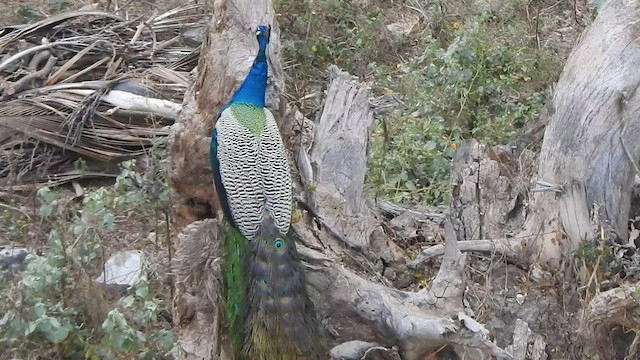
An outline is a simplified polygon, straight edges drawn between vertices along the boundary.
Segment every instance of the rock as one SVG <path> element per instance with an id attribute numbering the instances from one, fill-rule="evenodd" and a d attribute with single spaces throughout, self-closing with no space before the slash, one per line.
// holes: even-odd
<path id="1" fill-rule="evenodd" d="M 133 285 L 139 280 L 142 273 L 142 268 L 144 259 L 144 255 L 141 251 L 135 250 L 118 252 L 110 257 L 105 263 L 103 273 L 94 280 L 101 284 L 117 286 L 118 287 L 129 287 Z"/>
<path id="2" fill-rule="evenodd" d="M 386 25 L 388 31 L 391 33 L 392 37 L 398 40 L 405 36 L 409 35 L 415 26 L 419 21 L 419 16 L 408 16 L 401 21 Z"/>
<path id="3" fill-rule="evenodd" d="M 535 264 L 534 264 L 530 272 L 531 279 L 535 281 L 540 283 L 549 281 L 551 280 L 553 275 L 549 272 L 542 269 L 539 265 Z"/>
<path id="4" fill-rule="evenodd" d="M 379 346 L 378 344 L 370 342 L 366 342 L 357 340 L 353 340 L 340 344 L 336 346 L 331 349 L 330 354 L 332 360 L 342 359 L 346 360 L 353 359 L 361 359 L 364 355 L 367 350 L 371 348 Z"/>
<path id="5" fill-rule="evenodd" d="M 403 265 L 399 267 L 399 269 L 405 270 L 398 273 L 397 278 L 393 284 L 395 287 L 401 289 L 409 287 L 413 282 L 414 280 L 413 272 L 406 266 Z"/>
<path id="6" fill-rule="evenodd" d="M 28 261 L 27 256 L 30 252 L 25 248 L 18 248 L 12 247 L 10 248 L 5 248 L 0 250 L 0 278 L 3 278 L 20 270 L 22 270 L 27 267 Z"/>
<path id="7" fill-rule="evenodd" d="M 397 278 L 397 275 L 395 269 L 389 267 L 385 269 L 383 273 L 383 276 L 392 282 L 395 282 Z"/>
<path id="8" fill-rule="evenodd" d="M 202 26 L 198 27 L 190 27 L 183 31 L 181 35 L 183 41 L 189 46 L 193 46 L 197 47 L 201 45 L 203 40 L 204 34 L 206 27 Z"/>

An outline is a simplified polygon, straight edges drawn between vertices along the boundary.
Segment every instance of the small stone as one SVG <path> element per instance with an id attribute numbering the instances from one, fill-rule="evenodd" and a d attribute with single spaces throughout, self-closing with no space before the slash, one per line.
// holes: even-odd
<path id="1" fill-rule="evenodd" d="M 18 248 L 12 247 L 10 248 L 4 248 L 0 250 L 0 277 L 4 277 L 8 275 L 24 269 L 27 266 L 28 262 L 27 256 L 30 252 L 25 248 Z"/>
<path id="2" fill-rule="evenodd" d="M 552 274 L 547 271 L 543 270 L 538 266 L 534 265 L 531 270 L 530 275 L 531 279 L 535 281 L 536 282 L 543 282 L 548 281 L 552 278 Z"/>
<path id="3" fill-rule="evenodd" d="M 332 348 L 330 352 L 331 359 L 333 360 L 342 359 L 340 360 L 362 359 L 366 351 L 371 348 L 378 346 L 378 344 L 374 343 L 361 341 L 357 340 L 353 340 L 338 345 Z"/>
<path id="4" fill-rule="evenodd" d="M 397 276 L 395 271 L 393 268 L 387 267 L 384 271 L 383 275 L 384 277 L 392 282 L 393 282 L 396 280 Z"/>
<path id="5" fill-rule="evenodd" d="M 401 21 L 386 25 L 387 29 L 395 39 L 400 39 L 405 36 L 409 35 L 420 19 L 416 16 L 409 16 Z"/>
<path id="6" fill-rule="evenodd" d="M 134 285 L 139 279 L 142 273 L 143 259 L 144 257 L 142 252 L 137 250 L 117 252 L 107 260 L 105 264 L 103 273 L 95 279 L 96 282 L 109 285 L 130 286 Z"/>
<path id="7" fill-rule="evenodd" d="M 187 45 L 192 46 L 198 47 L 202 44 L 204 33 L 207 28 L 202 26 L 200 27 L 192 27 L 188 28 L 182 32 L 181 36 L 184 41 Z"/>
<path id="8" fill-rule="evenodd" d="M 413 273 L 405 264 L 400 264 L 393 268 L 387 268 L 385 271 L 385 277 L 393 282 L 395 288 L 402 289 L 408 287 L 413 283 L 414 279 Z M 390 278 L 392 275 L 393 279 Z M 387 275 L 388 271 L 390 273 Z"/>

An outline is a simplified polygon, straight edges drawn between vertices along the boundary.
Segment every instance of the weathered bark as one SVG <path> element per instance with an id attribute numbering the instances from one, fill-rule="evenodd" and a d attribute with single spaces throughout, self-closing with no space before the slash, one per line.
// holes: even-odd
<path id="1" fill-rule="evenodd" d="M 189 360 L 213 359 L 230 360 L 231 350 L 230 345 L 223 329 L 224 320 L 220 282 L 222 272 L 220 259 L 221 255 L 217 233 L 218 221 L 211 219 L 194 222 L 186 227 L 179 235 L 177 241 L 177 254 L 173 265 L 176 277 L 173 313 L 173 319 L 179 344 L 176 355 L 178 359 Z"/>
<path id="2" fill-rule="evenodd" d="M 506 348 L 513 356 L 515 360 L 545 360 L 549 357 L 546 352 L 546 343 L 543 336 L 533 333 L 530 329 L 527 323 L 519 319 L 516 321 L 516 325 L 514 333 L 513 345 Z"/>
<path id="3" fill-rule="evenodd" d="M 589 360 L 599 360 L 620 358 L 626 355 L 628 359 L 635 359 L 638 355 L 638 334 L 631 347 L 627 349 L 627 354 L 615 354 L 621 347 L 614 348 L 613 343 L 616 328 L 622 328 L 617 331 L 618 336 L 622 333 L 638 328 L 640 313 L 640 298 L 639 293 L 640 285 L 636 283 L 622 286 L 599 294 L 593 298 L 583 312 L 579 334 L 585 344 L 584 359 Z"/>
<path id="4" fill-rule="evenodd" d="M 545 191 L 533 193 L 532 214 L 528 217 L 523 236 L 539 235 L 540 260 L 557 267 L 563 255 L 571 255 L 581 240 L 593 238 L 590 214 L 594 203 L 599 207 L 601 219 L 624 241 L 628 236 L 627 224 L 630 205 L 630 195 L 640 153 L 640 143 L 636 140 L 640 135 L 640 92 L 636 91 L 640 81 L 640 49 L 638 41 L 640 12 L 640 3 L 630 0 L 611 0 L 603 7 L 594 22 L 586 31 L 568 59 L 557 86 L 553 102 L 555 111 L 546 130 L 540 156 L 538 179 L 551 186 Z M 565 233 L 568 240 L 562 240 Z"/>
<path id="5" fill-rule="evenodd" d="M 367 209 L 363 185 L 367 168 L 366 150 L 368 146 L 369 132 L 373 119 L 373 110 L 369 105 L 370 92 L 368 88 L 356 82 L 354 78 L 345 73 L 341 73 L 337 67 L 329 67 L 330 83 L 323 109 L 320 111 L 313 143 L 309 157 L 313 171 L 313 182 L 316 190 L 310 193 L 318 216 L 325 220 L 326 226 L 342 228 L 345 232 L 341 234 L 350 246 L 361 249 L 368 247 L 370 236 L 376 222 L 371 211 Z"/>
<path id="6" fill-rule="evenodd" d="M 453 162 L 451 179 L 452 183 L 452 214 L 460 223 L 458 237 L 464 240 L 459 245 L 461 250 L 502 254 L 512 259 L 517 259 L 526 262 L 529 253 L 525 242 L 530 239 L 514 236 L 522 229 L 527 213 L 526 206 L 530 183 L 536 169 L 534 154 L 526 149 L 521 152 L 512 152 L 502 146 L 491 147 L 479 144 L 474 139 L 459 143 Z M 408 263 L 409 267 L 415 267 L 432 258 L 444 254 L 445 245 L 439 244 L 425 249 L 413 260 Z"/>
<path id="7" fill-rule="evenodd" d="M 478 144 L 475 140 L 469 140 L 459 144 L 453 161 L 452 178 L 452 209 L 463 225 L 461 238 L 468 240 L 500 238 L 515 234 L 522 227 L 526 214 L 523 205 L 529 183 L 535 169 L 534 156 L 531 152 L 513 153 L 502 147 L 490 147 Z"/>

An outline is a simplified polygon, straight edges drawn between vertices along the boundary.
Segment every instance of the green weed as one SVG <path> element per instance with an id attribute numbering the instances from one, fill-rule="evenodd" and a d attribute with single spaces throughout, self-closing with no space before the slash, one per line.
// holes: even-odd
<path id="1" fill-rule="evenodd" d="M 155 293 L 148 275 L 143 275 L 128 291 L 128 295 L 117 301 L 110 300 L 109 290 L 93 280 L 102 270 L 101 266 L 111 248 L 113 239 L 118 236 L 118 220 L 135 211 L 139 221 L 149 222 L 162 211 L 166 211 L 168 191 L 163 169 L 158 164 L 163 159 L 166 143 L 157 143 L 147 171 L 140 173 L 135 170 L 135 160 L 121 163 L 121 173 L 112 187 L 101 187 L 88 192 L 80 200 L 69 197 L 62 189 L 43 188 L 38 191 L 40 226 L 48 241 L 41 254 L 29 254 L 27 268 L 12 279 L 0 280 L 0 293 L 6 300 L 0 306 L 0 345 L 4 356 L 29 359 L 60 358 L 114 359 L 123 358 L 159 359 L 163 357 L 174 345 L 174 339 L 168 325 L 158 316 L 163 304 L 163 292 Z M 152 274 L 158 271 L 155 264 L 148 264 L 145 274 Z M 83 161 L 76 161 L 76 168 L 83 169 Z"/>
<path id="2" fill-rule="evenodd" d="M 288 68 L 294 103 L 311 117 L 319 104 L 296 102 L 310 92 L 317 91 L 318 83 L 325 81 L 323 71 L 332 63 L 373 83 L 376 94 L 395 93 L 407 106 L 386 116 L 377 123 L 371 140 L 368 182 L 378 194 L 394 201 L 427 204 L 448 203 L 450 163 L 457 142 L 471 137 L 490 145 L 503 144 L 517 136 L 524 125 L 537 118 L 548 97 L 546 87 L 558 77 L 562 59 L 547 50 L 538 48 L 532 27 L 516 3 L 502 8 L 499 16 L 490 12 L 473 14 L 459 2 L 437 1 L 419 10 L 413 5 L 404 7 L 380 1 L 368 1 L 363 4 L 344 1 L 302 1 L 278 0 L 276 4 L 283 32 L 284 54 Z M 423 17 L 406 36 L 392 37 L 385 25 L 416 13 L 429 16 L 429 23 Z"/>

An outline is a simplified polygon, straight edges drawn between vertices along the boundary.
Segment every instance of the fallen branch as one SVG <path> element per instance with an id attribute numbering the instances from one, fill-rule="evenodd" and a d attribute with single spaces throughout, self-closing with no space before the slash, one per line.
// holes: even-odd
<path id="1" fill-rule="evenodd" d="M 46 78 L 52 71 L 54 67 L 58 60 L 55 56 L 50 56 L 47 60 L 46 64 L 39 70 L 25 76 L 20 79 L 14 83 L 11 87 L 11 91 L 8 91 L 0 97 L 0 101 L 4 99 L 6 96 L 10 96 L 22 92 L 26 88 L 31 85 L 34 80 L 41 80 Z"/>
<path id="2" fill-rule="evenodd" d="M 385 200 L 378 200 L 377 205 L 382 214 L 386 216 L 396 217 L 406 213 L 408 213 L 413 217 L 419 221 L 425 219 L 429 219 L 441 224 L 446 218 L 446 211 L 449 209 L 417 209 L 405 207 Z"/>
<path id="3" fill-rule="evenodd" d="M 481 252 L 499 254 L 513 258 L 517 258 L 524 243 L 522 239 L 516 238 L 504 238 L 506 239 L 482 240 L 477 240 L 459 241 L 459 247 L 461 252 Z M 445 252 L 446 248 L 444 244 L 436 244 L 424 250 L 413 260 L 408 263 L 408 266 L 412 268 L 416 268 L 423 263 L 435 257 L 442 256 Z"/>
<path id="4" fill-rule="evenodd" d="M 33 56 L 27 67 L 28 70 L 33 72 L 37 70 L 40 63 L 49 59 L 52 55 L 51 51 L 45 50 Z"/>
<path id="5" fill-rule="evenodd" d="M 153 113 L 160 117 L 174 120 L 178 118 L 182 107 L 181 104 L 166 100 L 158 99 L 134 94 L 130 92 L 118 90 L 110 90 L 101 100 L 106 102 L 120 109 Z M 70 89 L 65 92 L 86 96 L 91 96 L 96 90 L 76 89 Z"/>
<path id="6" fill-rule="evenodd" d="M 37 53 L 43 51 L 48 51 L 52 49 L 57 47 L 61 47 L 67 45 L 78 45 L 80 46 L 84 44 L 76 40 L 61 40 L 55 42 L 43 44 L 29 48 L 25 50 L 11 56 L 0 64 L 0 72 L 6 70 L 8 66 L 24 57 L 29 56 L 34 53 Z"/>

